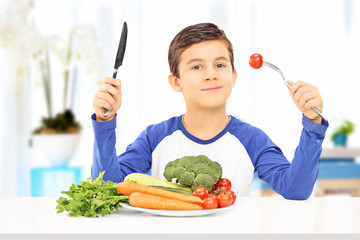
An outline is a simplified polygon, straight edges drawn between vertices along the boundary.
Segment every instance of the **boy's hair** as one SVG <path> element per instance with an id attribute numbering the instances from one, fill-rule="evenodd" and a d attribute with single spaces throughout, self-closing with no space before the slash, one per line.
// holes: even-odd
<path id="1" fill-rule="evenodd" d="M 171 73 L 177 77 L 180 78 L 178 67 L 181 54 L 189 47 L 194 44 L 210 40 L 222 40 L 226 44 L 229 54 L 232 70 L 235 70 L 234 65 L 234 59 L 232 43 L 230 41 L 226 36 L 223 30 L 219 29 L 215 24 L 211 23 L 200 23 L 193 25 L 189 26 L 180 31 L 174 38 L 170 44 L 168 54 L 168 61 Z"/>

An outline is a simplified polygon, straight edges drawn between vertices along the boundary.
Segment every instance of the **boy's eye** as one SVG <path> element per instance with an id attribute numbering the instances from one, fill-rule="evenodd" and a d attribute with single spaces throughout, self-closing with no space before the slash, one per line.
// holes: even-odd
<path id="1" fill-rule="evenodd" d="M 222 68 L 226 66 L 223 64 L 217 64 L 216 67 L 218 68 Z"/>
<path id="2" fill-rule="evenodd" d="M 191 68 L 197 70 L 202 69 L 203 68 L 199 65 L 197 65 Z"/>

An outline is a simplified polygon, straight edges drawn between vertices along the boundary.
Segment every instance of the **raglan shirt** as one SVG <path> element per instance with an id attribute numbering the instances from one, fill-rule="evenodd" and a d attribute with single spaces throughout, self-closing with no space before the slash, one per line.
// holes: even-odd
<path id="1" fill-rule="evenodd" d="M 104 177 L 105 181 L 121 182 L 128 174 L 136 172 L 147 173 L 151 170 L 151 175 L 164 179 L 163 172 L 167 163 L 183 156 L 190 156 L 205 155 L 213 161 L 219 162 L 223 169 L 223 176 L 231 180 L 232 187 L 238 196 L 246 196 L 250 195 L 251 184 L 255 171 L 258 171 L 259 178 L 271 185 L 272 189 L 288 199 L 307 199 L 311 194 L 317 177 L 318 163 L 322 148 L 321 146 L 329 123 L 323 120 L 321 125 L 310 120 L 303 115 L 302 120 L 303 127 L 299 144 L 295 151 L 291 164 L 286 158 L 279 147 L 275 145 L 267 135 L 261 130 L 232 116 L 226 127 L 214 138 L 207 140 L 202 140 L 190 134 L 184 127 L 181 116 L 174 117 L 160 123 L 148 126 L 136 139 L 132 144 L 128 145 L 125 152 L 117 156 L 115 147 L 116 141 L 115 131 L 116 127 L 116 118 L 105 122 L 97 122 L 95 114 L 92 114 L 92 120 L 95 140 L 94 144 L 93 163 L 91 171 L 93 179 L 97 177 L 100 172 L 105 171 Z"/>

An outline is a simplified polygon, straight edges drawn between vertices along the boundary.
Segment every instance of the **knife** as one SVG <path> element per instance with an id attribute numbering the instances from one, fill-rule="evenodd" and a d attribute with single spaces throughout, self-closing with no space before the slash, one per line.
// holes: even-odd
<path id="1" fill-rule="evenodd" d="M 118 69 L 122 64 L 125 52 L 126 47 L 127 35 L 128 30 L 127 28 L 127 24 L 125 21 L 123 24 L 122 31 L 120 39 L 116 57 L 115 62 L 113 73 L 113 78 L 116 79 L 117 75 Z M 105 108 L 103 110 L 103 116 L 106 117 L 109 115 L 110 110 L 109 110 Z"/>

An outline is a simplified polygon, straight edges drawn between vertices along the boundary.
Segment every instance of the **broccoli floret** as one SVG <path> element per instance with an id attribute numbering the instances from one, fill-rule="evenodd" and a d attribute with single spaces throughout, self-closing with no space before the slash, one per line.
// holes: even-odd
<path id="1" fill-rule="evenodd" d="M 185 173 L 181 175 L 178 179 L 178 182 L 182 185 L 186 187 L 191 187 L 195 178 L 195 174 L 192 172 L 185 172 Z"/>
<path id="2" fill-rule="evenodd" d="M 176 159 L 176 160 L 169 162 L 165 167 L 165 168 L 168 167 L 176 167 L 174 168 L 181 166 L 180 163 L 180 159 Z"/>
<path id="3" fill-rule="evenodd" d="M 194 173 L 198 175 L 198 174 L 203 173 L 207 173 L 209 172 L 211 168 L 208 164 L 200 162 L 201 163 L 196 163 L 194 167 Z"/>
<path id="4" fill-rule="evenodd" d="M 214 161 L 210 163 L 210 167 L 214 170 L 215 178 L 217 180 L 221 178 L 222 176 L 222 169 L 221 165 L 217 162 Z"/>
<path id="5" fill-rule="evenodd" d="M 164 175 L 165 179 L 171 182 L 174 177 L 175 179 L 174 174 L 175 167 L 171 165 L 170 165 L 166 167 L 167 171 L 165 171 L 163 175 Z"/>
<path id="6" fill-rule="evenodd" d="M 168 181 L 172 181 L 175 177 L 177 183 L 179 183 L 184 186 L 194 189 L 199 186 L 204 186 L 210 191 L 212 186 L 217 180 L 221 178 L 222 174 L 222 168 L 220 164 L 212 161 L 204 155 L 197 156 L 186 156 L 175 160 L 170 162 L 165 166 L 165 170 L 163 174 Z"/>
<path id="7" fill-rule="evenodd" d="M 183 174 L 186 172 L 187 172 L 185 168 L 181 167 L 177 167 L 173 170 L 173 174 L 174 178 L 178 178 Z"/>
<path id="8" fill-rule="evenodd" d="M 201 174 L 201 173 L 210 175 L 215 181 L 222 177 L 222 169 L 219 163 L 215 162 L 211 162 L 210 164 L 203 163 L 199 163 L 195 164 L 194 171 L 195 174 Z"/>
<path id="9" fill-rule="evenodd" d="M 183 167 L 188 166 L 186 165 L 192 164 L 196 161 L 197 161 L 196 159 L 198 158 L 190 156 L 186 156 L 184 157 L 179 159 L 179 164 Z"/>
<path id="10" fill-rule="evenodd" d="M 198 162 L 201 163 L 210 164 L 212 162 L 207 156 L 203 155 L 199 155 L 198 157 L 197 155 Z"/>
<path id="11" fill-rule="evenodd" d="M 209 192 L 211 191 L 212 187 L 213 186 L 215 182 L 213 178 L 213 177 L 209 176 L 211 175 L 205 174 L 200 174 L 195 177 L 195 178 L 192 186 L 191 187 L 192 191 L 198 187 L 201 186 L 205 187 Z"/>

